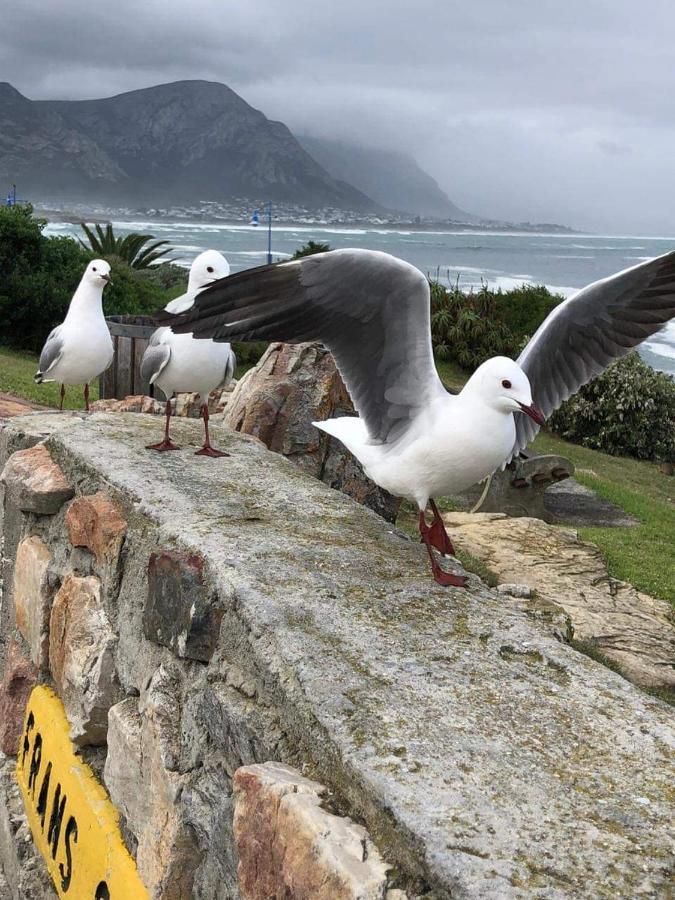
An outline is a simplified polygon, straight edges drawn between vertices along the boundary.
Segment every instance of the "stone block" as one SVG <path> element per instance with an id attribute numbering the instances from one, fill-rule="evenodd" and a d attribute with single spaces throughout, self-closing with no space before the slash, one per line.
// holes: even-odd
<path id="1" fill-rule="evenodd" d="M 125 816 L 127 826 L 137 840 L 136 860 L 139 873 L 152 898 L 164 900 L 182 900 L 191 896 L 195 873 L 201 862 L 202 854 L 197 845 L 194 832 L 185 819 L 180 797 L 190 777 L 175 770 L 180 739 L 179 730 L 178 687 L 175 674 L 163 666 L 155 674 L 142 700 L 130 698 L 111 708 L 107 756 L 104 771 L 104 779 L 113 802 Z"/>
<path id="2" fill-rule="evenodd" d="M 336 816 L 321 808 L 321 795 L 326 791 L 323 786 L 304 777 L 291 767 L 278 763 L 270 762 L 240 768 L 235 774 L 233 783 L 235 795 L 234 834 L 239 859 L 238 872 L 240 890 L 243 900 L 267 900 L 271 897 L 292 897 L 296 900 L 380 900 L 385 896 L 388 867 L 370 840 L 366 829 L 347 818 Z"/>
<path id="3" fill-rule="evenodd" d="M 169 648 L 178 656 L 203 661 L 209 661 L 217 643 L 223 611 L 215 605 L 215 598 L 205 585 L 203 573 L 203 558 L 196 554 L 183 554 L 172 552 L 151 555 L 148 567 L 148 594 L 143 617 L 143 627 L 146 638 Z"/>
<path id="4" fill-rule="evenodd" d="M 37 679 L 37 670 L 23 654 L 16 641 L 12 641 L 7 652 L 4 675 L 0 689 L 0 748 L 5 754 L 15 756 L 17 752 L 19 740 L 21 734 L 26 704 Z"/>
<path id="5" fill-rule="evenodd" d="M 78 497 L 70 505 L 66 514 L 66 524 L 71 544 L 76 547 L 86 547 L 94 554 L 98 563 L 112 565 L 118 558 L 128 525 L 115 506 L 103 491 L 93 495 Z"/>
<path id="6" fill-rule="evenodd" d="M 46 669 L 48 662 L 48 631 L 53 588 L 49 574 L 49 567 L 52 560 L 52 553 L 38 536 L 30 536 L 22 540 L 17 549 L 14 570 L 13 596 L 15 608 L 16 625 L 30 647 L 30 657 L 32 662 L 41 669 Z"/>
<path id="7" fill-rule="evenodd" d="M 100 581 L 95 576 L 81 577 L 67 575 L 54 600 L 50 620 L 49 665 L 59 694 L 64 704 L 71 726 L 71 737 L 80 745 L 105 745 L 109 709 L 119 698 L 119 688 L 115 672 L 114 649 L 116 640 L 102 602 Z"/>
<path id="8" fill-rule="evenodd" d="M 22 511 L 47 515 L 56 513 L 65 501 L 74 496 L 74 491 L 61 469 L 52 459 L 46 447 L 42 443 L 33 447 L 16 452 L 8 459 L 0 476 L 0 480 L 5 486 L 9 501 Z"/>

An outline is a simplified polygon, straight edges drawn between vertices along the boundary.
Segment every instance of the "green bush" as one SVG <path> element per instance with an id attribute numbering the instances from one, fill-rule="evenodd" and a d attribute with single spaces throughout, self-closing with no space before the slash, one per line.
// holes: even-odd
<path id="1" fill-rule="evenodd" d="M 513 335 L 498 315 L 497 294 L 484 288 L 477 292 L 463 293 L 457 289 L 447 290 L 437 282 L 431 282 L 431 326 L 434 351 L 438 358 L 444 360 L 453 360 L 465 369 L 472 370 L 489 358 L 496 355 L 508 355 L 512 353 L 514 342 Z"/>
<path id="2" fill-rule="evenodd" d="M 440 359 L 455 361 L 465 369 L 472 370 L 487 359 L 497 355 L 517 357 L 523 344 L 536 330 L 549 313 L 564 298 L 551 294 L 544 286 L 527 285 L 505 292 L 500 289 L 494 291 L 484 284 L 479 291 L 462 292 L 457 285 L 448 289 L 437 281 L 431 281 L 431 323 L 434 351 Z"/>
<path id="3" fill-rule="evenodd" d="M 0 342 L 16 348 L 39 352 L 49 331 L 63 319 L 73 294 L 92 255 L 69 237 L 47 237 L 42 233 L 47 221 L 34 217 L 31 205 L 0 208 Z M 105 288 L 103 305 L 106 315 L 152 314 L 185 290 L 187 281 L 185 270 L 166 264 L 143 270 L 132 269 L 122 261 L 112 259 L 113 284 Z"/>
<path id="4" fill-rule="evenodd" d="M 33 218 L 31 206 L 0 207 L 0 340 L 15 347 L 38 351 L 50 330 L 61 320 L 88 260 L 87 256 L 75 241 L 65 237 L 48 238 L 41 234 L 47 222 Z"/>
<path id="5" fill-rule="evenodd" d="M 598 449 L 613 455 L 627 455 L 641 459 L 674 462 L 675 458 L 675 382 L 671 376 L 655 371 L 634 352 L 609 366 L 607 370 L 572 397 L 548 420 L 550 428 L 564 438 L 593 449 Z"/>

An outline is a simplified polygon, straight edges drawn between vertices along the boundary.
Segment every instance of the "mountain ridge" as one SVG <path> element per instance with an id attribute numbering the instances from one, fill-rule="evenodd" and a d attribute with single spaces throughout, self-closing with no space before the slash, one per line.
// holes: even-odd
<path id="1" fill-rule="evenodd" d="M 371 212 L 381 209 L 368 196 L 344 181 L 334 178 L 303 148 L 285 124 L 267 118 L 226 85 L 211 81 L 192 80 L 173 82 L 93 100 L 29 100 L 7 82 L 0 83 L 0 182 L 21 182 L 23 195 L 37 193 L 52 199 L 94 199 L 124 201 L 177 202 L 193 199 L 267 198 L 318 207 L 327 206 Z"/>

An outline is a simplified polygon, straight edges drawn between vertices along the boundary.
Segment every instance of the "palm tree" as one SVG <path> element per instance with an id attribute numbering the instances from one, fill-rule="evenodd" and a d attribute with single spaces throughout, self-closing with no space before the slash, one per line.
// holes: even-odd
<path id="1" fill-rule="evenodd" d="M 123 238 L 114 236 L 112 224 L 107 224 L 104 231 L 99 224 L 95 224 L 95 232 L 82 222 L 81 227 L 85 234 L 89 245 L 82 240 L 78 240 L 85 250 L 91 250 L 98 256 L 105 258 L 114 257 L 124 262 L 134 269 L 142 269 L 147 268 L 154 262 L 166 256 L 172 249 L 167 240 L 157 241 L 149 246 L 144 246 L 150 241 L 154 241 L 154 236 L 135 233 L 131 233 Z"/>
<path id="2" fill-rule="evenodd" d="M 331 250 L 330 244 L 310 240 L 293 254 L 292 259 L 298 259 L 310 255 L 327 252 Z"/>

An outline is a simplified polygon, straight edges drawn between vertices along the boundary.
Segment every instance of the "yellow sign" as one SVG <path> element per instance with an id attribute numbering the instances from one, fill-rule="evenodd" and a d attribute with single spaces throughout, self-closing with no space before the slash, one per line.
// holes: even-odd
<path id="1" fill-rule="evenodd" d="M 69 726 L 62 703 L 53 691 L 44 686 L 37 686 L 32 693 L 27 707 L 17 763 L 17 776 L 34 842 L 43 856 L 59 897 L 69 900 L 147 900 L 148 894 L 140 879 L 134 862 L 123 843 L 119 828 L 117 813 L 102 785 L 97 781 L 90 767 L 75 754 L 69 735 Z"/>

